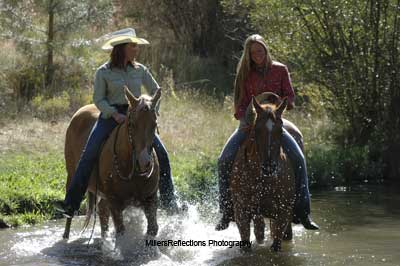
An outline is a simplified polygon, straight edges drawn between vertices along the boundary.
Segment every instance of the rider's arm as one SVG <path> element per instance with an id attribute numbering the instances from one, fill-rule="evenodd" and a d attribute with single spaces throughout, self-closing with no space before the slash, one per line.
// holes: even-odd
<path id="1" fill-rule="evenodd" d="M 106 80 L 105 82 L 103 71 L 99 68 L 96 72 L 94 82 L 94 86 L 93 101 L 97 108 L 101 111 L 102 115 L 102 118 L 110 118 L 113 114 L 117 112 L 116 108 L 110 105 L 107 99 L 106 84 Z"/>
<path id="2" fill-rule="evenodd" d="M 288 104 L 287 109 L 289 110 L 293 108 L 294 106 L 294 100 L 295 96 L 291 81 L 290 76 L 286 65 L 282 71 L 282 93 L 281 97 L 287 97 L 288 101 Z"/>

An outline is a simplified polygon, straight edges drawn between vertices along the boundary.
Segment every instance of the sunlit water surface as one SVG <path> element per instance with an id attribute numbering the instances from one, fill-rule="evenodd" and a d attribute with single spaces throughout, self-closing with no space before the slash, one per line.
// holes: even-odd
<path id="1" fill-rule="evenodd" d="M 251 252 L 243 253 L 238 247 L 218 246 L 209 245 L 209 240 L 224 241 L 240 240 L 237 228 L 233 223 L 227 230 L 220 232 L 214 231 L 214 225 L 217 219 L 216 209 L 203 206 L 190 206 L 187 215 L 166 216 L 163 212 L 159 213 L 160 230 L 156 240 L 206 241 L 206 246 L 176 246 L 146 247 L 143 232 L 146 226 L 144 217 L 139 210 L 127 210 L 126 215 L 127 233 L 115 244 L 113 232 L 104 242 L 100 238 L 98 219 L 91 239 L 91 229 L 80 235 L 83 220 L 82 216 L 74 219 L 70 240 L 62 240 L 64 220 L 52 221 L 40 226 L 4 230 L 0 231 L 0 266 L 23 265 L 35 266 L 50 265 L 54 266 L 107 265 L 115 266 L 142 265 L 269 265 L 363 265 L 400 265 L 400 191 L 389 188 L 359 187 L 357 188 L 338 188 L 334 191 L 314 193 L 312 202 L 313 218 L 322 228 L 318 231 L 306 231 L 299 225 L 294 225 L 294 238 L 292 242 L 284 243 L 282 252 L 274 253 L 269 250 L 272 241 L 268 238 L 261 246 L 253 243 Z"/>

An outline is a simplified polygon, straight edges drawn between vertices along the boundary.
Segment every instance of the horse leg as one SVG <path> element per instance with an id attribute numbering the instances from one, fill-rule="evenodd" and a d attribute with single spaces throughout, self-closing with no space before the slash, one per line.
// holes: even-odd
<path id="1" fill-rule="evenodd" d="M 67 218 L 66 221 L 65 228 L 63 236 L 63 239 L 69 239 L 70 230 L 71 226 L 72 218 Z"/>
<path id="2" fill-rule="evenodd" d="M 105 199 L 101 199 L 98 205 L 98 213 L 100 221 L 101 231 L 101 237 L 104 239 L 106 236 L 109 229 L 109 220 L 110 212 L 109 208 L 108 203 Z"/>
<path id="3" fill-rule="evenodd" d="M 256 237 L 257 242 L 260 244 L 262 244 L 265 238 L 265 226 L 264 217 L 261 215 L 256 215 L 253 220 L 254 222 L 254 233 Z"/>
<path id="4" fill-rule="evenodd" d="M 123 234 L 125 230 L 125 228 L 123 222 L 123 210 L 116 204 L 110 203 L 110 209 L 113 221 L 116 234 L 116 238 L 117 238 Z"/>
<path id="5" fill-rule="evenodd" d="M 273 251 L 277 252 L 281 250 L 281 243 L 282 237 L 278 237 L 280 236 L 280 225 L 278 220 L 272 219 L 270 220 L 270 224 L 271 238 L 273 239 L 273 243 L 270 248 Z"/>
<path id="6" fill-rule="evenodd" d="M 250 243 L 250 224 L 251 218 L 250 211 L 243 208 L 235 208 L 235 220 L 237 224 L 241 238 L 241 241 L 243 241 L 247 243 Z M 243 250 L 247 250 L 251 248 L 250 244 L 249 246 L 245 245 L 246 246 L 242 247 Z"/>
<path id="7" fill-rule="evenodd" d="M 291 223 L 289 223 L 286 228 L 285 232 L 284 233 L 283 240 L 289 241 L 293 239 L 293 234 L 292 227 Z"/>
<path id="8" fill-rule="evenodd" d="M 144 202 L 144 211 L 147 221 L 147 233 L 145 234 L 152 236 L 156 236 L 158 232 L 157 215 L 157 200 L 156 196 L 154 196 Z"/>
<path id="9" fill-rule="evenodd" d="M 271 220 L 271 236 L 273 240 L 273 243 L 270 249 L 276 252 L 281 250 L 281 246 L 282 240 L 284 237 L 286 230 L 289 225 L 291 221 L 291 215 L 287 215 L 291 212 L 288 212 L 288 214 L 283 214 L 283 213 L 275 220 Z"/>

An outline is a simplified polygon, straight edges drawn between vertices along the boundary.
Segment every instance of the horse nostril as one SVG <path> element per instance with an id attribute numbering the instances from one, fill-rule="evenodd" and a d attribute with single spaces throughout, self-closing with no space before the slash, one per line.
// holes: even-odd
<path id="1" fill-rule="evenodd" d="M 261 172 L 262 176 L 266 178 L 274 176 L 273 175 L 273 170 L 274 168 L 268 165 L 262 165 L 261 170 Z"/>

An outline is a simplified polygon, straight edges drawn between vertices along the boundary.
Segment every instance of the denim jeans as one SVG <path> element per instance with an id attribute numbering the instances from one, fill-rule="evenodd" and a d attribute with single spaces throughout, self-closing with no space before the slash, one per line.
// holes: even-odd
<path id="1" fill-rule="evenodd" d="M 305 158 L 300 148 L 292 136 L 283 128 L 282 142 L 282 146 L 294 168 L 296 184 L 296 199 L 294 211 L 295 217 L 294 221 L 298 222 L 298 218 L 306 217 L 310 212 L 310 198 L 308 186 L 308 178 L 306 170 Z M 228 140 L 224 147 L 218 160 L 219 192 L 220 196 L 219 201 L 220 212 L 227 218 L 233 221 L 233 205 L 229 188 L 229 179 L 231 175 L 233 163 L 240 146 L 246 138 L 247 133 L 239 129 L 236 129 Z"/>
<path id="2" fill-rule="evenodd" d="M 72 206 L 74 210 L 78 210 L 81 202 L 87 189 L 91 173 L 98 159 L 100 150 L 102 144 L 107 138 L 118 124 L 113 118 L 105 119 L 100 116 L 93 127 L 90 133 L 86 144 L 81 155 L 80 159 L 71 183 L 67 191 L 64 203 Z M 159 187 L 162 204 L 169 204 L 171 200 L 175 200 L 174 194 L 174 190 L 168 153 L 161 141 L 158 135 L 156 135 L 153 141 L 153 148 L 154 148 L 158 158 L 160 166 L 160 180 Z M 118 112 L 125 114 L 126 112 L 126 108 L 119 108 Z"/>
<path id="3" fill-rule="evenodd" d="M 171 173 L 171 169 L 168 152 L 157 134 L 156 135 L 153 141 L 153 149 L 154 147 L 159 162 L 160 168 L 160 180 L 159 184 L 160 200 L 162 207 L 168 207 L 171 203 L 175 201 L 174 187 Z"/>
<path id="4" fill-rule="evenodd" d="M 237 153 L 241 144 L 243 143 L 247 136 L 247 133 L 237 128 L 230 137 L 224 147 L 219 157 L 218 162 L 219 189 L 219 202 L 220 212 L 228 216 L 226 217 L 233 221 L 233 203 L 231 198 L 231 194 L 229 188 L 229 179 L 231 175 L 234 160 Z"/>
<path id="5" fill-rule="evenodd" d="M 294 210 L 295 221 L 298 222 L 298 219 L 307 217 L 310 213 L 310 196 L 308 182 L 308 178 L 305 158 L 303 153 L 299 146 L 293 137 L 283 128 L 282 145 L 283 149 L 288 156 L 293 168 L 295 177 L 296 197 L 295 205 Z"/>

